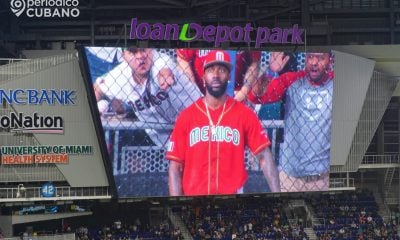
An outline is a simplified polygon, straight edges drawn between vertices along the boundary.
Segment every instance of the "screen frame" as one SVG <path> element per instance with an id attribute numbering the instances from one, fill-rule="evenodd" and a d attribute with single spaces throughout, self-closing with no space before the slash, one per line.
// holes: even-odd
<path id="1" fill-rule="evenodd" d="M 206 197 L 236 196 L 262 195 L 265 194 L 280 194 L 282 193 L 267 192 L 245 193 L 237 194 L 233 194 L 201 195 L 187 195 L 176 196 L 176 197 L 167 195 L 163 196 L 146 195 L 140 196 L 125 196 L 121 197 L 117 188 L 117 183 L 113 171 L 113 165 L 111 161 L 112 156 L 108 153 L 106 141 L 105 137 L 105 133 L 101 119 L 101 115 L 97 108 L 97 102 L 96 100 L 93 86 L 91 85 L 92 81 L 88 59 L 85 50 L 86 47 L 103 47 L 105 46 L 88 45 L 84 46 L 79 46 L 79 58 L 83 76 L 85 83 L 86 91 L 88 95 L 88 99 L 94 124 L 95 124 L 96 132 L 101 150 L 101 152 L 106 170 L 107 176 L 109 180 L 110 185 L 110 189 L 112 188 L 113 195 L 118 199 L 160 199 L 168 198 L 166 199 L 181 198 Z M 275 52 L 278 50 L 254 49 L 249 49 L 249 51 L 271 52 Z M 234 49 L 222 49 L 220 50 L 229 51 L 239 51 Z M 151 46 L 145 48 L 157 49 L 161 49 L 163 47 L 149 47 Z M 212 48 L 191 48 L 185 49 L 210 49 Z M 294 53 L 308 53 L 306 52 L 299 52 L 295 51 Z M 327 190 L 320 190 L 317 192 L 324 192 Z M 325 51 L 316 51 L 318 52 L 325 53 Z M 289 192 L 290 195 L 296 192 Z M 117 48 L 125 48 L 123 47 L 114 47 Z M 179 49 L 175 47 L 174 49 Z M 335 64 L 333 64 L 334 69 Z M 332 138 L 329 140 L 332 141 Z M 332 125 L 331 128 L 332 131 Z"/>
<path id="2" fill-rule="evenodd" d="M 102 125 L 99 111 L 97 109 L 97 104 L 93 87 L 90 83 L 91 83 L 90 70 L 87 57 L 85 53 L 85 45 L 77 47 L 78 52 L 79 66 L 81 70 L 82 76 L 84 82 L 85 88 L 87 94 L 87 98 L 96 133 L 97 140 L 100 148 L 100 151 L 105 169 L 105 172 L 109 183 L 109 187 L 111 194 L 112 198 L 118 199 L 118 193 L 113 173 L 113 169 L 107 149 L 107 147 L 104 136 L 104 131 Z"/>

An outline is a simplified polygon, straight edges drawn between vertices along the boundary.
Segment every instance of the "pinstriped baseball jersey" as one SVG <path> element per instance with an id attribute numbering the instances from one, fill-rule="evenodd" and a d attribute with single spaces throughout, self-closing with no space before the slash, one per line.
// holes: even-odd
<path id="1" fill-rule="evenodd" d="M 186 109 L 179 115 L 172 133 L 166 157 L 167 159 L 179 162 L 183 164 L 183 173 L 182 186 L 184 195 L 232 194 L 236 193 L 245 183 L 247 179 L 247 174 L 244 161 L 244 151 L 246 146 L 256 155 L 271 144 L 255 113 L 246 106 L 228 97 L 224 113 L 222 106 L 215 110 L 209 109 L 212 122 L 217 123 L 219 118 L 221 118 L 220 123 L 216 126 L 214 134 L 212 132 L 205 105 L 202 97 Z"/>

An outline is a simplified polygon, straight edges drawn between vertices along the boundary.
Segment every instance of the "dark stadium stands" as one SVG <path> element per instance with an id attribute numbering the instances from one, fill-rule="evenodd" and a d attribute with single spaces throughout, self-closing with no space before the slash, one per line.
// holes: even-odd
<path id="1" fill-rule="evenodd" d="M 314 226 L 315 234 L 322 239 L 347 239 L 345 240 L 362 239 L 386 239 L 390 236 L 390 239 L 398 239 L 397 232 L 397 222 L 393 222 L 385 223 L 380 215 L 378 215 L 378 206 L 371 191 L 365 190 L 360 190 L 352 193 L 336 195 L 322 195 L 309 199 L 310 202 L 313 207 L 318 218 L 323 219 L 323 223 Z"/>
<path id="2" fill-rule="evenodd" d="M 75 232 L 77 240 L 126 240 L 130 239 L 163 240 L 188 239 L 199 240 L 207 239 L 211 240 L 256 239 L 264 240 L 275 239 L 300 240 L 307 239 L 335 240 L 384 239 L 400 239 L 398 235 L 398 214 L 386 221 L 379 214 L 379 207 L 372 192 L 366 189 L 352 191 L 316 193 L 304 195 L 265 195 L 236 197 L 228 196 L 221 198 L 197 198 L 177 200 L 162 199 L 133 202 L 113 202 L 99 203 L 93 202 L 91 206 L 86 206 L 93 212 L 92 216 L 80 217 L 65 219 L 61 229 L 58 221 L 51 221 L 35 224 L 31 223 L 20 225 L 15 229 L 22 236 L 36 236 L 41 233 L 66 233 Z M 28 235 L 25 229 L 30 226 L 33 230 Z"/>
<path id="3" fill-rule="evenodd" d="M 225 203 L 207 204 L 192 206 L 184 206 L 173 210 L 181 215 L 193 237 L 193 239 L 198 240 L 206 238 L 227 240 L 230 239 L 301 239 L 306 236 L 301 226 L 290 226 L 286 215 L 284 214 L 283 209 L 287 204 L 287 200 L 273 199 L 268 200 L 248 199 L 250 201 L 239 201 L 234 204 L 229 202 Z"/>
<path id="4" fill-rule="evenodd" d="M 137 216 L 133 215 L 129 218 L 136 220 L 126 221 L 116 220 L 105 225 L 91 228 L 79 227 L 76 231 L 78 239 L 182 239 L 183 235 L 179 226 L 173 226 L 178 223 L 171 220 L 171 215 L 175 215 L 184 222 L 184 226 L 194 240 L 211 239 L 229 240 L 234 239 L 289 239 L 293 240 L 314 239 L 307 235 L 304 228 L 311 227 L 310 221 L 293 209 L 290 202 L 303 200 L 297 197 L 280 196 L 282 197 L 262 197 L 230 198 L 222 200 L 210 199 L 196 199 L 189 203 L 185 202 L 169 204 L 158 206 L 163 213 L 170 212 L 157 221 L 152 220 L 141 222 Z M 398 219 L 393 218 L 393 221 L 385 222 L 378 212 L 379 208 L 372 193 L 366 189 L 348 192 L 338 193 L 314 194 L 306 197 L 305 205 L 314 212 L 313 218 L 320 223 L 312 225 L 317 239 L 345 240 L 372 239 L 400 239 L 397 234 L 398 228 Z M 118 216 L 110 216 L 110 219 L 117 219 Z"/>

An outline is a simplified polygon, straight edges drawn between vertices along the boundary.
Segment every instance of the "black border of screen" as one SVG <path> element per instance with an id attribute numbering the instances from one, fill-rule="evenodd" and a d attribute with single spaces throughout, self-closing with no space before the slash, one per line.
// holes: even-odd
<path id="1" fill-rule="evenodd" d="M 100 114 L 97 107 L 97 102 L 95 98 L 94 88 L 90 83 L 92 83 L 87 56 L 85 50 L 86 47 L 103 47 L 105 46 L 87 45 L 77 47 L 78 53 L 79 63 L 87 94 L 88 101 L 94 124 L 99 145 L 109 184 L 113 198 L 119 201 L 129 201 L 129 199 L 142 199 L 140 201 L 147 199 L 151 200 L 152 199 L 164 201 L 185 200 L 190 200 L 194 198 L 217 198 L 215 199 L 224 198 L 236 198 L 256 196 L 258 197 L 263 196 L 273 196 L 277 197 L 284 196 L 292 196 L 292 194 L 299 194 L 299 192 L 267 192 L 251 193 L 237 194 L 207 195 L 185 196 L 186 195 L 178 196 L 141 196 L 119 197 L 115 181 L 115 177 L 113 173 L 113 166 L 111 163 L 110 156 L 107 149 L 107 145 L 105 139 L 105 135 L 101 120 Z M 314 191 L 302 192 L 309 194 L 317 193 L 318 194 L 329 194 L 333 192 L 352 191 L 354 190 L 330 190 L 324 191 Z M 259 49 L 246 49 L 252 51 L 264 51 L 273 52 L 279 50 L 274 50 L 261 48 Z M 167 49 L 177 49 L 180 47 L 151 47 L 149 46 L 145 48 L 160 49 L 164 48 Z M 215 48 L 218 49 L 237 51 L 242 49 L 224 48 Z M 214 48 L 210 48 L 198 47 L 197 49 L 216 49 Z M 293 52 L 298 53 L 296 46 Z M 314 52 L 327 52 L 325 51 L 311 51 Z M 329 53 L 333 54 L 332 49 Z M 116 46 L 113 48 L 117 48 L 120 46 Z M 184 47 L 190 49 L 192 47 Z M 303 51 L 302 52 L 307 53 L 307 51 Z"/>
<path id="2" fill-rule="evenodd" d="M 100 114 L 97 108 L 93 86 L 88 83 L 91 83 L 90 72 L 89 68 L 88 61 L 85 51 L 85 46 L 81 46 L 77 48 L 78 52 L 79 64 L 84 82 L 85 88 L 87 95 L 87 99 L 89 104 L 90 110 L 95 128 L 97 139 L 99 145 L 102 158 L 110 188 L 112 197 L 118 198 L 118 193 L 116 189 L 115 179 L 114 178 L 112 165 L 109 156 L 107 149 L 107 145 L 104 136 L 105 136 L 101 121 Z"/>

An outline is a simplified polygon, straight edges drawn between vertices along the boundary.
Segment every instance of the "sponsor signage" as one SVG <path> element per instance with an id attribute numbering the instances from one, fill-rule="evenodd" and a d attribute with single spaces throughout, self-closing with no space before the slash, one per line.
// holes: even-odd
<path id="1" fill-rule="evenodd" d="M 73 106 L 76 102 L 76 90 L 68 89 L 58 89 L 60 90 L 52 89 L 0 89 L 0 104 L 19 105 L 54 105 Z M 11 112 L 7 115 L 0 115 L 0 129 L 9 129 L 13 132 L 29 133 L 33 133 L 37 134 L 41 133 L 52 134 L 64 134 L 64 121 L 62 116 L 42 115 L 36 112 L 30 114 Z"/>
<path id="2" fill-rule="evenodd" d="M 88 155 L 93 154 L 93 146 L 87 145 L 56 145 L 52 146 L 4 146 L 0 147 L 1 155 L 1 163 L 7 165 L 30 164 L 46 164 L 50 163 L 61 164 L 69 164 L 69 155 Z"/>
<path id="3" fill-rule="evenodd" d="M 131 21 L 131 25 L 130 38 L 140 40 L 163 40 L 167 41 L 172 40 L 178 40 L 186 42 L 199 41 L 201 40 L 209 42 L 214 42 L 214 47 L 220 47 L 221 43 L 228 42 L 241 42 L 249 44 L 255 41 L 255 47 L 258 48 L 265 46 L 267 44 L 304 44 L 303 37 L 305 31 L 296 24 L 289 28 L 273 27 L 275 28 L 261 27 L 255 28 L 251 26 L 251 23 L 248 23 L 243 26 L 217 26 L 211 25 L 203 26 L 197 23 L 186 23 L 182 25 L 176 24 L 170 24 L 156 23 L 152 24 L 144 22 L 138 23 L 138 18 L 133 18 Z M 252 35 L 256 37 L 252 40 Z"/>
<path id="4" fill-rule="evenodd" d="M 38 214 L 57 213 L 59 209 L 58 206 L 52 205 L 47 206 L 43 205 L 39 205 L 35 206 L 23 207 L 21 210 L 17 211 L 17 214 L 21 215 Z"/>
<path id="5" fill-rule="evenodd" d="M 0 89 L 0 104 L 6 103 L 10 104 L 21 105 L 29 104 L 27 105 L 39 105 L 43 104 L 54 105 L 58 104 L 59 105 L 75 105 L 76 95 L 76 91 L 69 89 L 62 89 L 58 90 L 52 89 L 10 89 L 4 90 L 6 89 Z"/>
<path id="6" fill-rule="evenodd" d="M 23 207 L 19 212 L 18 210 L 19 215 L 23 215 L 35 213 L 44 212 L 46 209 L 46 207 L 42 205 L 43 206 L 37 206 Z"/>
<path id="7" fill-rule="evenodd" d="M 31 133 L 47 133 L 60 134 L 64 133 L 64 119 L 60 116 L 43 116 L 35 112 L 31 115 L 25 115 L 24 113 L 20 113 L 10 112 L 9 115 L 4 115 L 0 116 L 0 129 L 10 129 L 14 132 Z"/>

